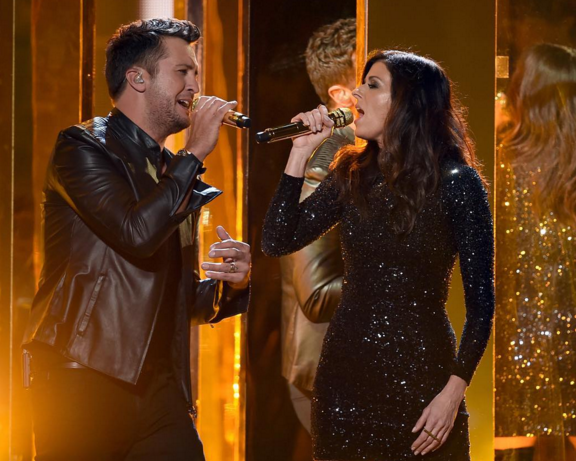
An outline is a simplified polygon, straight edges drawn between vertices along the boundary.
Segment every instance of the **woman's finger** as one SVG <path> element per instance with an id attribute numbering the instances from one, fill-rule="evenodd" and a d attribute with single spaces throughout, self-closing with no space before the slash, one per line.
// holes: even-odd
<path id="1" fill-rule="evenodd" d="M 302 112 L 301 112 L 291 119 L 291 121 L 292 123 L 300 121 L 306 126 L 309 126 L 309 118 L 306 113 Z"/>
<path id="2" fill-rule="evenodd" d="M 420 434 L 414 443 L 412 444 L 411 449 L 416 453 L 421 451 L 429 438 L 429 436 L 423 429 Z"/>
<path id="3" fill-rule="evenodd" d="M 429 413 L 429 409 L 427 406 L 423 411 L 421 416 L 416 423 L 412 431 L 414 433 L 418 432 L 423 429 Z"/>
<path id="4" fill-rule="evenodd" d="M 426 442 L 421 448 L 417 454 L 421 454 L 423 455 L 430 452 L 439 447 L 441 443 L 441 439 L 438 434 L 442 431 L 442 425 L 437 425 L 430 429 L 425 429 L 422 431 L 426 433 L 429 437 Z"/>
<path id="5" fill-rule="evenodd" d="M 319 105 L 318 108 L 322 116 L 322 121 L 324 125 L 330 128 L 334 127 L 334 121 L 328 117 L 328 109 L 323 105 Z"/>
<path id="6" fill-rule="evenodd" d="M 313 118 L 313 122 L 317 131 L 322 131 L 323 127 L 323 118 L 322 114 L 318 109 L 314 109 L 311 114 Z"/>
<path id="7" fill-rule="evenodd" d="M 427 453 L 431 448 L 434 445 L 438 443 L 430 436 L 431 435 L 424 433 L 427 435 L 427 439 L 424 442 L 414 453 L 415 455 L 423 454 Z"/>

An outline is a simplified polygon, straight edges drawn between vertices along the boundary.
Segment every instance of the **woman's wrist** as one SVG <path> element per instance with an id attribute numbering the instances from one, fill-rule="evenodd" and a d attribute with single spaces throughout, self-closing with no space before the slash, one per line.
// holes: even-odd
<path id="1" fill-rule="evenodd" d="M 305 172 L 306 165 L 312 153 L 311 149 L 303 148 L 295 148 L 293 147 L 290 153 L 290 155 L 284 172 L 289 175 L 295 177 L 303 177 Z"/>
<path id="2" fill-rule="evenodd" d="M 467 387 L 467 382 L 459 376 L 455 375 L 451 375 L 448 382 L 445 387 L 444 391 L 448 392 L 458 400 L 460 401 L 464 398 Z"/>

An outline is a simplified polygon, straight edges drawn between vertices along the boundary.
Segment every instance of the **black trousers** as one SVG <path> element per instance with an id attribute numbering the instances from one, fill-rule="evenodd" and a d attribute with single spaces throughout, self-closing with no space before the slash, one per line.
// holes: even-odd
<path id="1" fill-rule="evenodd" d="M 32 397 L 35 441 L 37 454 L 35 461 L 204 461 L 203 448 L 193 421 L 187 411 L 185 400 L 170 372 L 163 367 L 143 374 L 136 386 L 124 383 L 88 369 L 58 369 L 35 378 L 32 387 Z"/>

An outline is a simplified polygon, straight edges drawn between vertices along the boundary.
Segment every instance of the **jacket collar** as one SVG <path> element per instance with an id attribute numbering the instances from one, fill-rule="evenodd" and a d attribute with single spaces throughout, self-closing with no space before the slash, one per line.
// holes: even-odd
<path id="1" fill-rule="evenodd" d="M 117 108 L 113 108 L 108 117 L 109 121 L 109 129 L 113 130 L 119 140 L 132 152 L 136 150 L 143 153 L 148 159 L 151 164 L 159 171 L 161 156 L 165 155 L 167 162 L 173 156 L 166 149 L 162 150 L 157 142 L 144 131 Z"/>

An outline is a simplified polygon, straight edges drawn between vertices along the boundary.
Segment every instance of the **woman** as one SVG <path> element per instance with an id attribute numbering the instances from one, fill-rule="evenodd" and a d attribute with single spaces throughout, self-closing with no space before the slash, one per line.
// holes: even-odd
<path id="1" fill-rule="evenodd" d="M 371 54 L 363 72 L 362 85 L 354 91 L 359 116 L 356 122 L 356 135 L 368 142 L 364 148 L 343 150 L 336 159 L 331 172 L 310 197 L 298 205 L 305 163 L 316 147 L 330 135 L 332 124 L 324 107 L 294 117 L 311 127 L 312 134 L 295 139 L 285 171 L 264 223 L 263 252 L 278 257 L 304 247 L 339 223 L 345 268 L 342 299 L 326 334 L 315 384 L 312 421 L 315 460 L 342 460 L 398 461 L 426 454 L 429 460 L 469 460 L 468 415 L 462 398 L 489 339 L 494 307 L 493 282 L 493 241 L 491 217 L 484 184 L 475 167 L 474 155 L 463 124 L 453 104 L 449 80 L 437 63 L 413 54 L 396 51 L 378 51 Z M 454 333 L 444 309 L 452 271 L 459 252 L 466 293 L 467 319 L 457 355 Z"/>
<path id="2" fill-rule="evenodd" d="M 576 89 L 576 50 L 558 45 L 541 44 L 528 49 L 513 76 L 508 94 L 511 126 L 500 147 L 497 178 L 498 255 L 497 292 L 499 309 L 496 342 L 496 448 L 500 459 L 532 459 L 537 438 L 547 443 L 548 459 L 561 460 L 576 460 L 576 279 Z M 574 448 L 564 445 L 566 437 Z"/>

